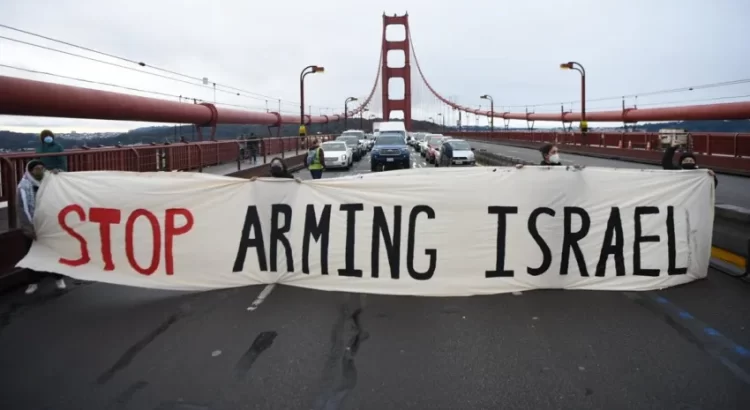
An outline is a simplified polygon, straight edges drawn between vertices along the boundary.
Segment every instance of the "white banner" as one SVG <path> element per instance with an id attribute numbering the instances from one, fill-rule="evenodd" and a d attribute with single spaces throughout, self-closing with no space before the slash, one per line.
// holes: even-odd
<path id="1" fill-rule="evenodd" d="M 19 266 L 41 271 L 57 272 L 78 279 L 152 288 L 203 290 L 259 284 L 276 283 L 326 290 L 402 295 L 451 296 L 499 293 L 547 288 L 610 290 L 649 290 L 683 284 L 706 276 L 710 258 L 714 205 L 713 179 L 704 171 L 660 171 L 596 168 L 577 171 L 563 167 L 494 168 L 478 167 L 404 170 L 302 182 L 286 179 L 261 179 L 254 181 L 196 173 L 74 172 L 47 176 L 39 190 L 35 222 L 38 239 Z"/>

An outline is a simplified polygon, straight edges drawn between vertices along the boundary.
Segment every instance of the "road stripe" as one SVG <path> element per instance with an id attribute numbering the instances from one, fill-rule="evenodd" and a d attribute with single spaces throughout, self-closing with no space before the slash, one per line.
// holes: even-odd
<path id="1" fill-rule="evenodd" d="M 747 265 L 747 261 L 745 257 L 736 254 L 716 247 L 711 247 L 711 255 L 712 257 L 723 261 L 738 267 L 739 268 L 744 271 Z"/>
<path id="2" fill-rule="evenodd" d="M 263 302 L 273 290 L 277 284 L 269 284 L 262 290 L 254 302 L 246 309 L 249 311 L 253 311 L 257 309 Z"/>

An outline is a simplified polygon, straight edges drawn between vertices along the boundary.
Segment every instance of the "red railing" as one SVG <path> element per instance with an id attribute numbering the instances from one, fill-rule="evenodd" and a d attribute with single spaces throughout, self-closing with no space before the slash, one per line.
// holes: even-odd
<path id="1" fill-rule="evenodd" d="M 637 149 L 645 149 L 650 142 L 650 149 L 656 150 L 660 148 L 659 134 L 634 132 L 622 133 L 611 133 L 590 132 L 585 135 L 577 132 L 513 131 L 495 131 L 492 135 L 488 132 L 451 132 L 445 134 L 477 139 L 508 140 L 524 142 L 541 143 L 549 143 L 556 142 L 561 144 L 580 145 L 627 149 L 629 145 Z M 715 155 L 750 158 L 750 133 L 690 133 L 693 151 L 703 155 Z"/>
<path id="2" fill-rule="evenodd" d="M 25 165 L 29 160 L 46 156 L 66 156 L 68 160 L 68 171 L 114 170 L 140 172 L 163 171 L 197 171 L 202 172 L 204 168 L 233 162 L 237 163 L 237 170 L 241 170 L 242 150 L 249 152 L 248 144 L 253 140 L 229 140 L 223 141 L 176 143 L 165 145 L 150 145 L 115 148 L 101 148 L 68 150 L 61 154 L 40 154 L 28 152 L 13 153 L 0 156 L 0 202 L 8 201 L 8 222 L 11 229 L 16 226 L 15 206 L 16 200 L 15 196 L 17 184 L 25 173 Z M 259 138 L 258 157 L 261 162 L 270 161 L 270 157 L 293 151 L 297 154 L 303 154 L 309 145 L 310 140 L 314 137 L 324 141 L 332 138 L 329 134 L 304 137 Z"/>
<path id="3" fill-rule="evenodd" d="M 524 131 L 464 132 L 446 131 L 447 135 L 470 139 L 526 145 L 532 147 L 545 143 L 557 143 L 565 146 L 567 150 L 574 153 L 606 155 L 626 159 L 657 161 L 661 158 L 661 147 L 658 133 L 640 133 L 636 132 L 620 133 L 611 133 L 590 132 L 584 135 L 580 133 L 566 132 Z M 724 170 L 745 173 L 750 172 L 750 133 L 690 133 L 693 152 L 700 156 L 702 164 Z"/>

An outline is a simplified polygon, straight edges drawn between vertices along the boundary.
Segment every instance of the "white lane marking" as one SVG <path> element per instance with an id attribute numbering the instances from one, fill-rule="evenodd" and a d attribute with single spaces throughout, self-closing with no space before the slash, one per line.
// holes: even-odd
<path id="1" fill-rule="evenodd" d="M 522 294 L 522 292 L 518 291 L 516 291 L 511 293 L 515 296 L 521 296 Z"/>
<path id="2" fill-rule="evenodd" d="M 247 309 L 247 311 L 253 311 L 257 309 L 263 302 L 273 290 L 277 284 L 269 284 L 262 290 L 254 302 Z"/>

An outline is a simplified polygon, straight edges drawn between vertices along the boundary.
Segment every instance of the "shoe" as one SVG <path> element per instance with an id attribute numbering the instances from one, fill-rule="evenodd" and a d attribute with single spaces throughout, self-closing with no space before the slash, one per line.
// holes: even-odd
<path id="1" fill-rule="evenodd" d="M 29 284 L 25 292 L 25 294 L 29 295 L 35 293 L 38 289 L 38 285 L 36 284 Z"/>
<path id="2" fill-rule="evenodd" d="M 66 289 L 66 285 L 65 280 L 61 278 L 62 279 L 58 279 L 55 281 L 56 285 L 57 288 L 63 290 L 61 289 Z"/>

